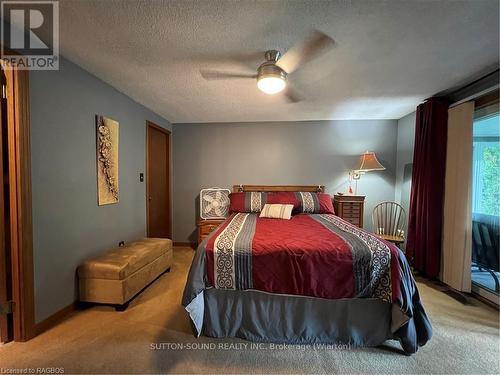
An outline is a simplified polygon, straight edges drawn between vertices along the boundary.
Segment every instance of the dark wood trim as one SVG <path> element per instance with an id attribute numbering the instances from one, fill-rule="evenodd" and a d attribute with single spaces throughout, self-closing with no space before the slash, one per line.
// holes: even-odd
<path id="1" fill-rule="evenodd" d="M 169 135 L 171 135 L 171 131 L 156 124 L 148 120 L 146 120 L 146 125 L 156 129 L 157 130 L 158 130 Z"/>
<path id="2" fill-rule="evenodd" d="M 475 106 L 475 110 L 481 109 L 482 108 L 499 102 L 499 90 L 494 90 L 494 91 L 478 98 L 474 100 Z"/>
<path id="3" fill-rule="evenodd" d="M 145 154 L 146 162 L 146 222 L 147 235 L 149 238 L 149 201 L 148 199 L 150 186 L 149 183 L 149 164 L 148 157 L 149 147 L 148 134 L 149 128 L 153 128 L 157 130 L 166 134 L 168 142 L 168 153 L 169 151 L 168 160 L 168 182 L 169 180 L 168 189 L 168 195 L 167 199 L 168 203 L 168 212 L 169 220 L 167 228 L 167 233 L 170 239 L 172 236 L 172 208 L 171 191 L 172 187 L 171 172 L 171 159 L 172 153 L 171 144 L 172 146 L 171 137 L 171 131 L 146 120 L 146 152 Z"/>
<path id="4" fill-rule="evenodd" d="M 8 95 L 8 130 L 7 134 L 9 166 L 9 186 L 10 190 L 9 197 L 11 236 L 12 284 L 13 301 L 15 305 L 14 312 L 14 341 L 26 341 L 35 336 L 34 307 L 33 250 L 32 225 L 31 178 L 31 157 L 29 111 L 29 72 L 25 70 L 9 69 L 4 70 L 7 79 Z"/>
<path id="5" fill-rule="evenodd" d="M 0 303 L 5 304 L 11 299 L 11 286 L 10 273 L 10 254 L 8 254 L 9 245 L 8 240 L 9 236 L 6 233 L 6 225 L 9 220 L 5 220 L 6 210 L 5 212 L 4 197 L 5 184 L 9 181 L 4 181 L 3 145 L 4 139 L 4 135 L 0 134 L 0 164 L 2 171 L 0 174 L 0 185 L 1 189 L 0 198 Z M 12 338 L 12 318 L 11 314 L 6 314 L 4 315 L 0 315 L 0 342 L 9 342 Z M 7 102 L 5 98 L 0 98 L 0 113 L 2 125 L 2 134 L 7 125 Z M 5 85 L 3 70 L 1 68 L 1 85 Z M 4 141 L 7 141 L 6 136 Z"/>
<path id="6" fill-rule="evenodd" d="M 267 192 L 275 192 L 279 191 L 294 192 L 325 192 L 325 185 L 233 185 L 233 192 L 254 192 L 258 191 Z"/>
<path id="7" fill-rule="evenodd" d="M 190 247 L 194 249 L 196 248 L 196 243 L 190 242 L 184 242 L 174 241 L 173 243 L 173 247 L 174 246 Z"/>
<path id="8" fill-rule="evenodd" d="M 35 325 L 35 334 L 38 335 L 46 331 L 55 326 L 65 319 L 78 309 L 79 301 L 74 301 L 74 302 L 63 308 L 51 315 L 47 318 L 40 322 Z"/>

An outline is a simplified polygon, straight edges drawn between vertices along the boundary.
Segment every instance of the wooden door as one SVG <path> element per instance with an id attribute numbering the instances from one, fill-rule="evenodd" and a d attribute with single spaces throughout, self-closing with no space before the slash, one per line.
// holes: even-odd
<path id="1" fill-rule="evenodd" d="M 0 342 L 6 342 L 12 340 L 12 315 L 9 302 L 12 298 L 11 287 L 11 270 L 9 238 L 8 215 L 8 208 L 4 203 L 4 194 L 9 191 L 8 184 L 8 166 L 4 162 L 7 158 L 3 151 L 7 151 L 6 143 L 7 135 L 7 108 L 6 89 L 7 81 L 3 69 L 0 68 L 1 79 L 0 104 L 0 117 L 1 121 L 0 144 L 0 165 L 2 172 L 0 175 Z"/>
<path id="2" fill-rule="evenodd" d="M 147 157 L 146 161 L 147 165 L 147 233 L 149 237 L 171 238 L 171 216 L 170 193 L 170 132 L 147 121 Z"/>
<path id="3" fill-rule="evenodd" d="M 0 218 L 0 311 L 8 313 L 6 318 L 0 312 L 1 337 L 20 341 L 27 341 L 35 335 L 34 304 L 33 258 L 32 247 L 31 180 L 30 128 L 29 117 L 29 72 L 25 70 L 19 70 L 9 67 L 5 61 L 1 61 L 3 70 L 2 75 L 3 86 L 1 92 L 1 115 L 2 120 L 1 143 L 1 164 L 2 170 L 0 184 L 2 188 L 0 192 L 1 201 Z M 1 303 L 6 300 L 6 304 Z"/>

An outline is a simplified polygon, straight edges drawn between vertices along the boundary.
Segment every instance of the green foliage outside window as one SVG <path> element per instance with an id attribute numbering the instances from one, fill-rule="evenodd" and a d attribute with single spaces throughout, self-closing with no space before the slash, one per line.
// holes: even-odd
<path id="1" fill-rule="evenodd" d="M 484 214 L 500 216 L 500 144 L 494 144 L 483 149 L 483 161 L 484 161 L 482 173 L 483 185 L 481 200 L 482 200 L 481 204 L 482 210 Z"/>

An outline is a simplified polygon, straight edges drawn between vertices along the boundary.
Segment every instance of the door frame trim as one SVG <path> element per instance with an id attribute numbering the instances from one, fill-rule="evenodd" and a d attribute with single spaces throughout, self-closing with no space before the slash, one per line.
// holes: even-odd
<path id="1" fill-rule="evenodd" d="M 11 237 L 12 289 L 12 295 L 15 306 L 14 311 L 13 323 L 14 341 L 27 341 L 35 336 L 34 292 L 33 232 L 32 217 L 31 162 L 30 124 L 29 103 L 29 71 L 3 67 L 5 72 L 11 72 L 11 83 L 8 87 L 7 95 L 11 100 L 7 102 L 8 110 L 8 131 L 7 140 L 8 146 L 9 190 Z"/>
<path id="2" fill-rule="evenodd" d="M 146 162 L 146 192 L 145 196 L 146 202 L 146 232 L 148 237 L 150 236 L 149 229 L 149 201 L 148 199 L 150 187 L 149 172 L 149 163 L 148 159 L 149 149 L 148 133 L 150 128 L 157 130 L 167 135 L 168 145 L 168 156 L 167 154 L 168 162 L 167 164 L 168 168 L 168 195 L 167 199 L 168 205 L 168 213 L 169 221 L 167 227 L 167 233 L 169 238 L 172 239 L 172 201 L 171 197 L 172 185 L 172 167 L 171 162 L 172 158 L 171 137 L 172 132 L 150 121 L 146 120 L 146 130 L 145 134 L 146 142 L 145 156 Z"/>

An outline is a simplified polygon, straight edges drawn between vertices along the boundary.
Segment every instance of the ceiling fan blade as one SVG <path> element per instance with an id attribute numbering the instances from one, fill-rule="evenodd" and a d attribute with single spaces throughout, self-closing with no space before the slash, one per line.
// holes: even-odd
<path id="1" fill-rule="evenodd" d="M 296 103 L 301 101 L 304 100 L 304 96 L 300 94 L 297 90 L 293 88 L 288 85 L 284 92 L 285 97 L 289 103 Z"/>
<path id="2" fill-rule="evenodd" d="M 192 57 L 189 59 L 195 62 L 201 66 L 219 66 L 222 64 L 232 66 L 236 69 L 241 66 L 244 70 L 245 66 L 249 69 L 255 70 L 262 62 L 264 58 L 265 51 L 253 51 L 255 52 L 250 52 L 235 54 L 236 53 L 227 54 L 222 53 L 215 54 L 201 55 Z"/>
<path id="3" fill-rule="evenodd" d="M 293 47 L 288 51 L 275 63 L 286 72 L 289 74 L 295 71 L 303 65 L 317 57 L 321 54 L 327 52 L 335 43 L 331 37 L 315 29 L 308 38 L 302 43 Z"/>
<path id="4" fill-rule="evenodd" d="M 227 72 L 212 70 L 200 70 L 200 73 L 202 77 L 206 80 L 213 80 L 236 79 L 246 79 L 250 78 L 254 79 L 258 76 L 256 74 L 246 73 L 237 73 Z"/>

